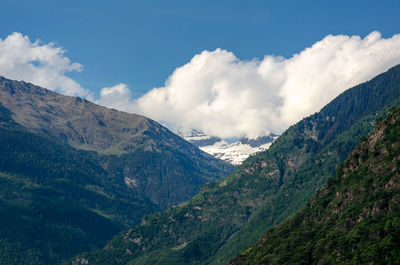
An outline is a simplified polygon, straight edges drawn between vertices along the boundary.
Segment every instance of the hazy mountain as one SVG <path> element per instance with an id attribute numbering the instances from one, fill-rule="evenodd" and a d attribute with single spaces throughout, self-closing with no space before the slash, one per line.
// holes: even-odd
<path id="1" fill-rule="evenodd" d="M 268 227 L 278 224 L 301 209 L 326 183 L 328 179 L 336 175 L 336 169 L 347 157 L 359 142 L 360 138 L 365 135 L 372 129 L 375 119 L 384 113 L 389 106 L 399 104 L 400 92 L 400 66 L 397 66 L 371 80 L 345 91 L 320 111 L 292 126 L 275 141 L 268 150 L 249 157 L 234 173 L 218 183 L 206 185 L 193 199 L 178 206 L 145 218 L 141 225 L 121 233 L 108 243 L 103 250 L 79 256 L 74 260 L 79 264 L 82 260 L 97 264 L 226 264 L 240 252 L 254 244 Z"/>
<path id="2" fill-rule="evenodd" d="M 400 108 L 392 110 L 384 120 L 380 122 L 370 135 L 366 136 L 344 163 L 336 176 L 328 181 L 328 185 L 321 190 L 301 211 L 278 226 L 268 230 L 259 242 L 239 255 L 231 264 L 247 264 L 251 265 L 264 264 L 398 264 L 400 260 L 400 191 Z"/>
<path id="3" fill-rule="evenodd" d="M 255 153 L 267 150 L 273 142 L 278 136 L 272 133 L 263 133 L 256 137 L 252 138 L 242 138 L 228 141 L 217 137 L 207 135 L 199 130 L 192 129 L 190 130 L 179 130 L 175 132 L 189 142 L 215 157 L 223 160 L 235 165 L 241 164 L 246 158 Z"/>
<path id="4" fill-rule="evenodd" d="M 160 210 L 188 199 L 196 193 L 204 183 L 217 180 L 232 171 L 232 166 L 207 154 L 157 123 L 142 116 L 130 114 L 108 109 L 79 98 L 69 97 L 23 82 L 13 81 L 0 77 L 0 216 L 0 264 L 53 264 L 83 251 L 92 250 L 101 246 L 117 232 L 138 223 L 143 215 Z"/>

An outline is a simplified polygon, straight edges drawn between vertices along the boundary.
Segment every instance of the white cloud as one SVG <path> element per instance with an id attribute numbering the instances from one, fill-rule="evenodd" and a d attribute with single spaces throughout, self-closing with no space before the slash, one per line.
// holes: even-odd
<path id="1" fill-rule="evenodd" d="M 120 110 L 130 112 L 135 112 L 134 105 L 131 100 L 131 92 L 127 86 L 126 84 L 121 83 L 111 87 L 106 87 L 101 90 L 100 95 L 100 99 L 96 101 L 96 103 L 101 105 L 106 106 Z"/>
<path id="2" fill-rule="evenodd" d="M 108 97 L 106 91 L 102 93 L 100 102 L 109 106 L 121 106 L 124 110 L 139 113 L 176 127 L 195 128 L 200 129 L 210 134 L 222 137 L 254 136 L 264 130 L 279 133 L 302 118 L 319 110 L 346 89 L 368 80 L 400 62 L 400 34 L 387 39 L 382 38 L 380 33 L 375 31 L 365 37 L 340 35 L 335 36 L 329 35 L 317 43 L 288 59 L 268 55 L 261 59 L 246 61 L 239 60 L 234 54 L 225 50 L 205 51 L 193 57 L 190 62 L 176 69 L 168 79 L 163 87 L 155 88 L 136 100 L 129 99 L 130 94 L 125 85 L 122 92 L 111 93 L 112 97 Z"/>
<path id="3" fill-rule="evenodd" d="M 329 35 L 320 41 L 289 58 L 267 55 L 263 58 L 246 61 L 238 59 L 233 53 L 225 50 L 205 51 L 194 56 L 191 61 L 175 70 L 168 79 L 163 87 L 154 88 L 138 99 L 133 99 L 129 88 L 124 84 L 103 88 L 97 103 L 129 112 L 139 113 L 174 127 L 195 128 L 210 134 L 225 138 L 247 135 L 251 137 L 265 130 L 279 133 L 302 118 L 317 111 L 346 89 L 365 81 L 384 71 L 400 62 L 400 34 L 386 39 L 382 38 L 380 32 L 373 32 L 366 37 L 339 35 L 335 36 Z M 83 67 L 78 63 L 73 63 L 64 55 L 65 51 L 51 43 L 44 44 L 37 41 L 31 42 L 29 38 L 19 33 L 13 33 L 0 42 L 0 74 L 8 78 L 27 81 L 67 95 L 76 95 L 91 99 L 93 94 L 65 75 L 73 71 L 82 71 Z"/>
<path id="4" fill-rule="evenodd" d="M 51 90 L 55 90 L 63 94 L 69 95 L 90 97 L 89 91 L 83 88 L 76 82 L 65 75 L 68 72 L 76 71 L 80 72 L 83 68 L 81 64 L 77 63 L 71 63 L 69 59 L 64 56 L 65 51 L 61 47 L 56 47 L 53 43 L 41 44 L 39 41 L 31 42 L 29 38 L 19 33 L 13 33 L 5 38 L 4 40 L 0 39 L 0 75 L 11 79 L 22 80 L 47 88 Z"/>

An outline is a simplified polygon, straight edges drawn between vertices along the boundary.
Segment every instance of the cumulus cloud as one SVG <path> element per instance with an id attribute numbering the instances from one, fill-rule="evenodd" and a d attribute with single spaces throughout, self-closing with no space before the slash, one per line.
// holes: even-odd
<path id="1" fill-rule="evenodd" d="M 168 79 L 163 87 L 155 88 L 138 99 L 131 99 L 126 86 L 120 84 L 113 89 L 107 88 L 102 91 L 100 102 L 108 106 L 116 106 L 128 111 L 142 114 L 175 127 L 192 128 L 200 129 L 210 134 L 225 138 L 242 136 L 246 135 L 252 137 L 263 131 L 280 133 L 293 123 L 319 110 L 346 89 L 368 80 L 400 62 L 400 34 L 386 39 L 378 32 L 374 31 L 364 38 L 358 36 L 330 35 L 289 58 L 267 55 L 263 58 L 246 61 L 240 60 L 231 52 L 221 49 L 213 51 L 205 51 L 193 57 L 190 62 L 176 69 Z"/>
<path id="2" fill-rule="evenodd" d="M 76 71 L 80 72 L 83 68 L 81 64 L 77 63 L 73 63 L 64 55 L 65 51 L 61 48 L 56 46 L 52 43 L 43 44 L 38 41 L 31 42 L 28 36 L 24 36 L 19 33 L 13 33 L 5 38 L 4 40 L 0 39 L 0 75 L 4 76 L 11 79 L 22 80 L 68 95 L 90 97 L 89 91 L 83 88 L 75 81 L 65 75 L 68 72 Z"/>
<path id="3" fill-rule="evenodd" d="M 289 58 L 267 55 L 263 58 L 250 60 L 240 60 L 231 52 L 221 49 L 206 51 L 196 55 L 186 64 L 176 69 L 167 80 L 163 87 L 154 88 L 140 98 L 134 99 L 128 87 L 124 84 L 103 88 L 97 103 L 129 112 L 142 114 L 175 128 L 198 128 L 209 134 L 225 138 L 244 136 L 253 136 L 265 131 L 279 133 L 302 118 L 317 111 L 346 89 L 365 81 L 384 71 L 400 62 L 400 34 L 386 39 L 378 32 L 374 31 L 364 38 L 357 36 L 329 35 L 320 41 Z M 75 71 L 79 72 L 83 70 L 82 64 L 70 62 L 63 49 L 51 43 L 32 42 L 28 37 L 18 33 L 13 33 L 4 39 L 0 39 L 0 74 L 8 78 L 27 81 L 67 95 L 81 96 L 93 100 L 91 93 L 65 74 Z"/>
<path id="4" fill-rule="evenodd" d="M 135 108 L 131 97 L 131 92 L 127 86 L 126 84 L 121 83 L 111 87 L 106 87 L 101 90 L 100 95 L 100 99 L 96 100 L 96 103 L 100 105 L 111 107 L 116 109 L 128 112 L 135 112 Z"/>

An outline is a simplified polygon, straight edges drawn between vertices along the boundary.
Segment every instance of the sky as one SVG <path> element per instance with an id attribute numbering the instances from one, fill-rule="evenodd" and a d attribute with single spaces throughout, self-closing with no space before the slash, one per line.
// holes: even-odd
<path id="1" fill-rule="evenodd" d="M 187 127 L 196 128 L 220 137 L 255 136 L 263 131 L 279 133 L 303 117 L 314 113 L 346 89 L 367 80 L 400 62 L 400 1 L 284 1 L 207 1 L 151 1 L 102 1 L 44 1 L 0 0 L 0 75 L 13 79 L 29 81 L 64 94 L 85 97 L 102 105 L 148 116 L 172 128 Z"/>

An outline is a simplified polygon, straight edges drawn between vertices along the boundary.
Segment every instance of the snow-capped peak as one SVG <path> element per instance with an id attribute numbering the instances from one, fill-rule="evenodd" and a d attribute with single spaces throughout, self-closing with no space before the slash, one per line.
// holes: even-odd
<path id="1" fill-rule="evenodd" d="M 180 129 L 175 131 L 175 133 L 191 143 L 201 149 L 204 146 L 209 146 L 214 144 L 222 140 L 221 138 L 206 135 L 205 133 L 199 130 L 193 129 Z"/>
<path id="2" fill-rule="evenodd" d="M 186 140 L 197 146 L 202 150 L 216 157 L 236 165 L 241 163 L 249 156 L 254 153 L 266 150 L 278 136 L 268 132 L 264 132 L 255 137 L 249 138 L 242 138 L 232 142 L 217 137 L 209 136 L 199 130 L 192 129 L 186 130 L 181 129 L 174 132 Z"/>

